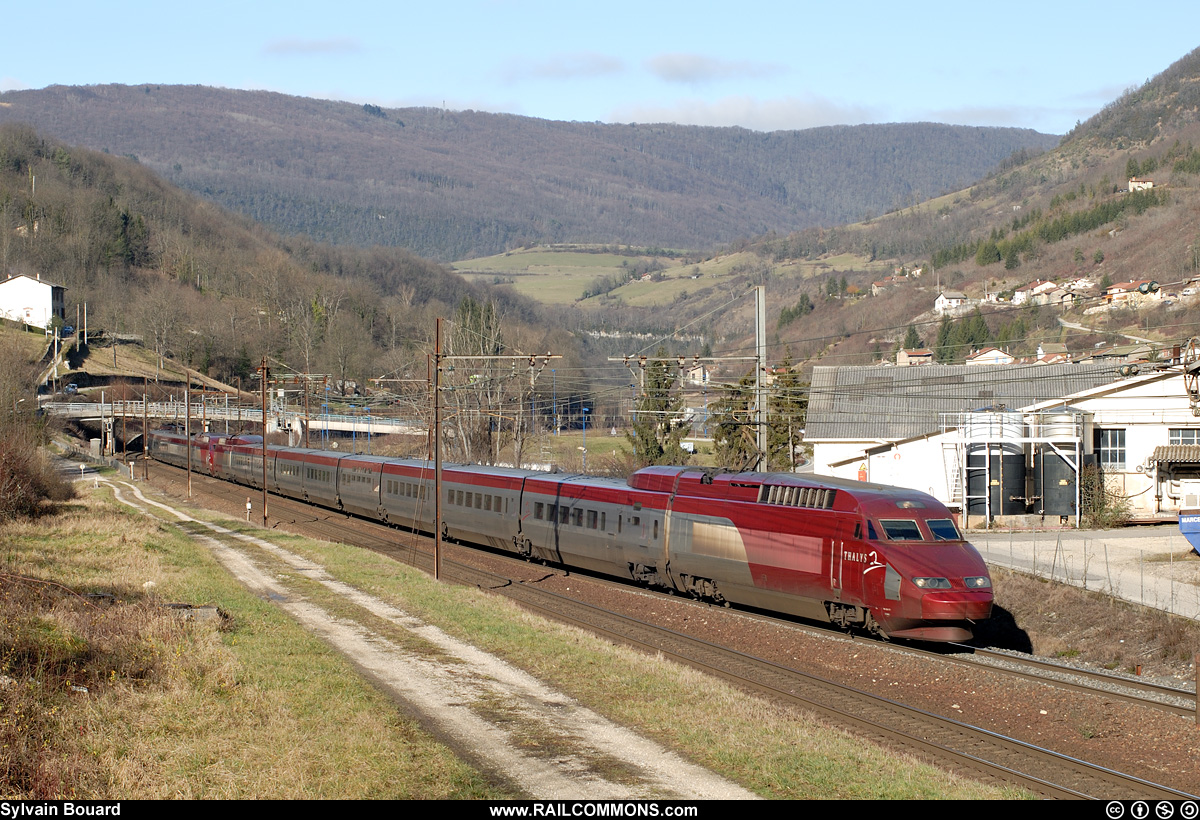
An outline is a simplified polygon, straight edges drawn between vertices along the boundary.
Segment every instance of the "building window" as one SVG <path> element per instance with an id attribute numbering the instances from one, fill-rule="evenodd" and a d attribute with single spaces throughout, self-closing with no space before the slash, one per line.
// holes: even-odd
<path id="1" fill-rule="evenodd" d="M 1174 445 L 1195 445 L 1200 444 L 1200 428 L 1171 428 L 1169 431 L 1169 444 Z"/>
<path id="2" fill-rule="evenodd" d="M 1125 429 L 1102 429 L 1097 431 L 1098 437 L 1098 453 L 1101 470 L 1124 470 L 1126 458 Z"/>

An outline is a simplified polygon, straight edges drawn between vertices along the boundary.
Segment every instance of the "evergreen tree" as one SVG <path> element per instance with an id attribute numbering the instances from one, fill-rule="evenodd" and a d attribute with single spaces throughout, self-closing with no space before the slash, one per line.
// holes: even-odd
<path id="1" fill-rule="evenodd" d="M 791 358 L 789 352 L 782 365 L 787 370 L 780 374 L 768 390 L 767 445 L 766 462 L 759 469 L 774 471 L 791 471 L 794 460 L 794 454 L 801 444 L 808 403 L 808 385 L 799 374 L 790 370 Z M 751 469 L 758 460 L 757 440 L 753 411 L 755 401 L 754 380 L 752 372 L 741 378 L 736 385 L 727 386 L 723 396 L 711 405 L 716 418 L 714 434 L 715 459 L 718 465 L 733 470 Z"/>
<path id="2" fill-rule="evenodd" d="M 909 350 L 917 349 L 923 347 L 923 341 L 916 330 L 914 325 L 909 324 L 903 343 L 903 348 Z"/>
<path id="3" fill-rule="evenodd" d="M 687 464 L 690 455 L 681 447 L 681 440 L 690 433 L 691 427 L 680 420 L 683 408 L 683 396 L 674 390 L 676 379 L 675 368 L 667 361 L 648 362 L 645 371 L 645 391 L 639 398 L 636 408 L 636 419 L 633 423 L 633 431 L 626 436 L 633 447 L 635 459 L 639 467 L 660 464 Z M 661 347 L 656 355 L 660 358 L 667 354 Z"/>
<path id="4" fill-rule="evenodd" d="M 754 402 L 754 381 L 752 373 L 741 378 L 736 385 L 725 385 L 723 395 L 709 404 L 715 419 L 713 435 L 715 459 L 718 466 L 737 471 L 746 469 L 757 460 L 756 437 L 753 422 L 752 409 Z"/>
<path id="5" fill-rule="evenodd" d="M 1014 245 L 1009 247 L 1004 260 L 1006 270 L 1014 270 L 1020 266 L 1020 260 L 1017 247 Z"/>
<path id="6" fill-rule="evenodd" d="M 976 254 L 976 264 L 981 267 L 1001 260 L 1002 256 L 996 241 L 989 239 L 981 244 Z"/>
<path id="7" fill-rule="evenodd" d="M 940 325 L 936 342 L 934 348 L 934 354 L 937 361 L 941 363 L 949 362 L 953 357 L 954 353 L 954 349 L 952 345 L 952 338 L 954 327 L 953 322 L 949 314 L 944 314 Z"/>
<path id="8" fill-rule="evenodd" d="M 801 375 L 791 369 L 791 355 L 789 350 L 782 364 L 784 371 L 777 376 L 769 391 L 768 414 L 767 469 L 777 471 L 792 471 L 796 449 L 800 446 L 807 413 L 809 384 L 802 379 Z"/>

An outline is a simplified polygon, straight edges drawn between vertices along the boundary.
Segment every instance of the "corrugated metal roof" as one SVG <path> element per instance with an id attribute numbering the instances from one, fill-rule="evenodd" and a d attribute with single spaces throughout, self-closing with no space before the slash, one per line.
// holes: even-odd
<path id="1" fill-rule="evenodd" d="M 1181 463 L 1200 463 L 1200 445 L 1168 445 L 1156 447 L 1149 461 L 1156 462 Z"/>
<path id="2" fill-rule="evenodd" d="M 965 365 L 910 367 L 817 367 L 813 368 L 805 439 L 896 440 L 941 430 L 941 413 L 970 411 L 1001 405 L 1014 409 L 1092 389 L 1118 380 L 1114 364 L 1040 364 L 984 367 Z"/>

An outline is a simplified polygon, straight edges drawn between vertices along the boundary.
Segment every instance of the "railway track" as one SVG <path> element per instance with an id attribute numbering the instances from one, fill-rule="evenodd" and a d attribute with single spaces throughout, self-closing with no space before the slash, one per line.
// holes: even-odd
<path id="1" fill-rule="evenodd" d="M 983 666 L 1020 678 L 1058 686 L 1073 691 L 1101 694 L 1112 699 L 1160 710 L 1183 717 L 1196 718 L 1196 695 L 1195 691 L 1076 666 L 1070 666 L 1030 655 L 966 646 L 962 646 L 972 654 L 964 657 L 914 650 L 926 654 L 935 654 L 952 662 Z"/>
<path id="2" fill-rule="evenodd" d="M 643 648 L 716 675 L 780 703 L 814 712 L 871 740 L 987 781 L 1017 785 L 1048 798 L 1187 799 L 1186 793 L 900 703 L 606 609 L 443 556 L 442 573 L 447 580 L 486 588 L 511 597 L 524 607 L 619 642 Z M 360 545 L 427 571 L 432 571 L 432 557 L 428 539 L 284 498 L 272 496 L 272 516 L 321 538 Z M 198 490 L 238 506 L 246 488 L 200 477 Z M 177 483 L 184 471 L 158 464 L 159 475 L 174 474 Z"/>
<path id="3" fill-rule="evenodd" d="M 942 644 L 940 650 L 925 649 L 913 644 L 880 642 L 876 644 L 888 650 L 966 667 L 984 668 L 995 673 L 1033 682 L 1054 686 L 1074 692 L 1096 694 L 1126 703 L 1156 709 L 1182 717 L 1196 718 L 1196 691 L 1093 669 L 1059 663 L 1027 654 L 954 643 Z M 758 612 L 738 610 L 742 617 L 776 624 L 809 635 L 823 637 L 846 634 L 832 625 L 809 623 Z M 588 575 L 593 583 L 628 590 L 629 584 L 600 575 Z M 680 603 L 708 610 L 713 608 L 713 604 L 689 599 L 677 599 Z M 654 595 L 665 595 L 657 591 L 639 588 L 643 593 Z M 521 561 L 511 556 L 496 553 L 506 560 Z M 961 650 L 960 654 L 947 653 L 946 648 Z"/>

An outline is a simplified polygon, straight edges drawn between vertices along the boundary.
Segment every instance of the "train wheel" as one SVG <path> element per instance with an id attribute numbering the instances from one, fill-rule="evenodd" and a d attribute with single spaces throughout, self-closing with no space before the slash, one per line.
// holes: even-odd
<path id="1" fill-rule="evenodd" d="M 874 637 L 884 641 L 890 641 L 891 639 L 874 618 L 870 610 L 866 610 L 864 627 L 869 634 Z"/>

